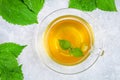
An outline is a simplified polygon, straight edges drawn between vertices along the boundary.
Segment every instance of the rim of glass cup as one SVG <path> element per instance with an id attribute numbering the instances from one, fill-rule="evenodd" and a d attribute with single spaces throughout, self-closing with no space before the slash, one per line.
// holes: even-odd
<path id="1" fill-rule="evenodd" d="M 34 39 L 35 47 L 36 51 L 39 56 L 40 59 L 41 57 L 41 61 L 50 69 L 58 73 L 65 74 L 69 74 L 67 75 L 74 74 L 75 74 L 83 72 L 87 70 L 92 66 L 93 66 L 96 61 L 97 61 L 100 56 L 104 51 L 103 50 L 103 41 L 100 39 L 102 39 L 101 37 L 103 36 L 99 36 L 97 35 L 101 35 L 101 27 L 99 26 L 98 25 L 93 17 L 87 13 L 74 9 L 68 8 L 62 8 L 64 9 L 59 9 L 54 11 L 45 17 L 37 27 L 35 31 L 35 41 Z M 47 51 L 45 50 L 43 38 L 44 37 L 44 33 L 48 27 L 48 26 L 52 21 L 61 16 L 65 16 L 66 15 L 71 15 L 79 17 L 83 19 L 91 26 L 94 33 L 94 45 L 92 51 L 91 50 L 90 54 L 87 59 L 86 59 L 82 62 L 78 64 L 71 66 L 67 66 L 56 63 L 47 53 Z"/>

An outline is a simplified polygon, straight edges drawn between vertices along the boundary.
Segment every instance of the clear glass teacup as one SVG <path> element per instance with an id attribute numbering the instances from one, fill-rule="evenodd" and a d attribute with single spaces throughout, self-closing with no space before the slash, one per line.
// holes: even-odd
<path id="1" fill-rule="evenodd" d="M 104 52 L 103 47 L 102 35 L 101 30 L 102 30 L 100 26 L 98 25 L 96 21 L 92 16 L 88 14 L 75 9 L 66 9 L 68 8 L 64 9 L 57 10 L 51 13 L 42 20 L 42 21 L 37 28 L 35 32 L 36 32 L 35 35 L 35 48 L 38 54 L 42 61 L 47 67 L 56 72 L 63 74 L 73 74 L 80 73 L 87 70 L 88 69 L 93 66 L 93 65 Z M 44 45 L 45 45 L 45 41 L 44 38 L 46 30 L 47 29 L 49 24 L 57 18 L 62 16 L 66 16 L 64 15 L 70 15 L 79 17 L 85 20 L 92 28 L 92 29 L 94 36 L 94 44 L 89 52 L 90 55 L 83 61 L 75 65 L 73 65 L 69 66 L 60 64 L 54 61 L 49 55 Z"/>

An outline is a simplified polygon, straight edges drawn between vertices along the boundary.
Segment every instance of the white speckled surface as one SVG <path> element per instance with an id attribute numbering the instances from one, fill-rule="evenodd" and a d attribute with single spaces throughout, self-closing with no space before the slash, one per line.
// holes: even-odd
<path id="1" fill-rule="evenodd" d="M 96 19 L 101 26 L 101 29 L 102 27 L 104 33 L 103 37 L 105 54 L 101 57 L 99 59 L 90 69 L 82 73 L 74 75 L 67 75 L 59 74 L 55 72 L 50 70 L 45 66 L 43 65 L 39 59 L 39 58 L 34 49 L 33 44 L 34 29 L 36 28 L 37 24 L 35 24 L 28 26 L 24 27 L 20 27 L 20 26 L 7 23 L 7 22 L 0 17 L 0 43 L 8 41 L 12 41 L 21 44 L 26 44 L 29 46 L 25 48 L 23 52 L 19 57 L 18 59 L 19 63 L 23 64 L 23 67 L 22 67 L 24 75 L 24 80 L 120 80 L 120 0 L 115 0 L 117 5 L 118 12 L 106 12 L 98 10 L 88 13 L 89 14 L 96 18 Z M 39 22 L 46 16 L 53 11 L 61 8 L 65 8 L 68 7 L 68 0 L 46 0 L 46 2 L 43 9 L 42 10 L 39 14 L 38 19 L 39 17 Z"/>

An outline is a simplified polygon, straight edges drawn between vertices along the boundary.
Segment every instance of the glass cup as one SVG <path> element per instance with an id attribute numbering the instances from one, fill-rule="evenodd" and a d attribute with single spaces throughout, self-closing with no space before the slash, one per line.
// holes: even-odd
<path id="1" fill-rule="evenodd" d="M 35 48 L 38 54 L 42 61 L 47 67 L 56 72 L 63 74 L 73 74 L 80 73 L 87 70 L 88 69 L 92 66 L 93 66 L 93 65 L 104 52 L 103 48 L 102 33 L 101 34 L 102 30 L 101 27 L 100 27 L 92 16 L 88 14 L 75 9 L 66 8 L 64 9 L 60 9 L 55 11 L 51 13 L 42 20 L 42 21 L 37 28 L 35 32 L 36 32 L 35 35 Z M 44 34 L 46 30 L 48 27 L 48 26 L 52 21 L 61 16 L 65 16 L 66 15 L 71 15 L 76 16 L 82 18 L 90 24 L 88 25 L 91 25 L 94 35 L 94 44 L 90 52 L 90 53 L 89 57 L 82 62 L 78 64 L 70 66 L 67 66 L 56 63 L 48 54 L 44 46 Z"/>

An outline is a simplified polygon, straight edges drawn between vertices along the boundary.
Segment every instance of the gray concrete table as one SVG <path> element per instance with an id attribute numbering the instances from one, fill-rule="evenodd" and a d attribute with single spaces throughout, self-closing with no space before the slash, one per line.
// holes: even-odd
<path id="1" fill-rule="evenodd" d="M 99 59 L 90 69 L 82 73 L 74 75 L 67 75 L 59 74 L 47 68 L 40 60 L 38 56 L 35 51 L 34 46 L 33 48 L 34 30 L 38 25 L 39 24 L 35 24 L 22 27 L 18 25 L 9 24 L 9 23 L 2 19 L 2 17 L 0 17 L 0 43 L 9 41 L 11 42 L 15 42 L 21 44 L 27 44 L 28 46 L 24 49 L 23 53 L 19 56 L 18 60 L 20 64 L 23 64 L 22 71 L 23 69 L 24 76 L 24 80 L 120 80 L 120 0 L 115 0 L 117 5 L 118 12 L 107 12 L 98 10 L 98 9 L 92 12 L 88 12 L 88 14 L 89 14 L 96 18 L 96 19 L 100 24 L 100 25 L 103 30 L 104 35 L 101 36 L 103 37 L 102 39 L 104 42 L 104 46 L 105 54 L 101 57 Z M 68 7 L 68 0 L 46 0 L 44 7 L 40 12 L 38 17 L 39 21 L 40 23 L 42 19 L 50 13 L 55 10 Z"/>

